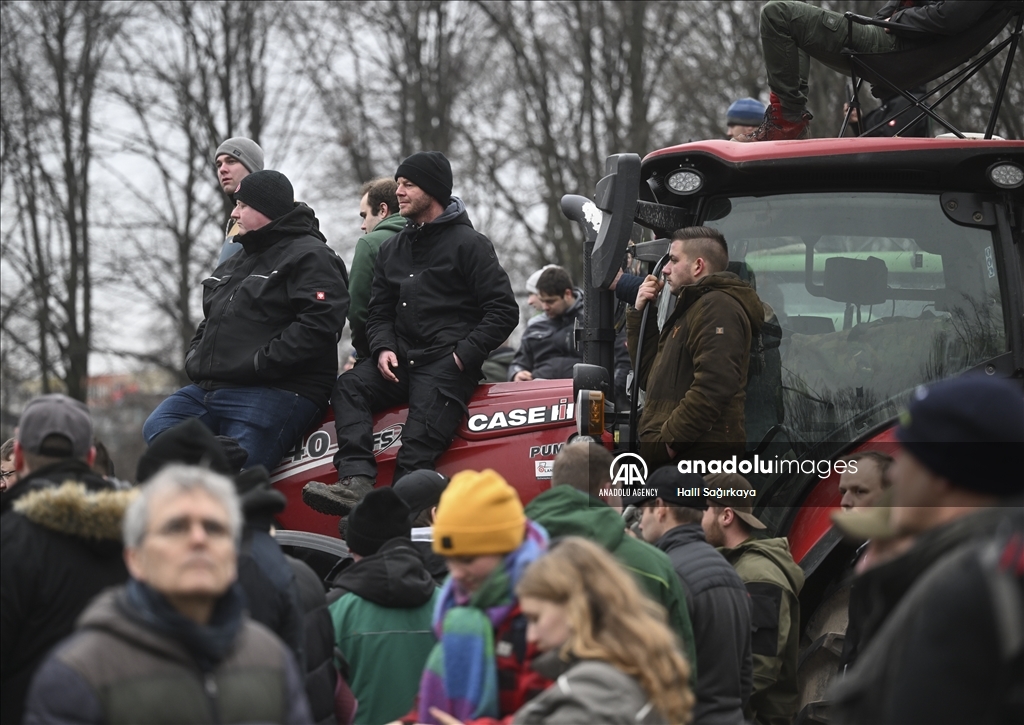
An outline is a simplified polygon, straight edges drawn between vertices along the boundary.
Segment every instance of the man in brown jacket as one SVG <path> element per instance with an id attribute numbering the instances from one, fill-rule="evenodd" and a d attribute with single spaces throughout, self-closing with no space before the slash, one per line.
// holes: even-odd
<path id="1" fill-rule="evenodd" d="M 729 261 L 726 240 L 720 232 L 710 227 L 686 227 L 675 232 L 661 280 L 650 274 L 641 285 L 634 307 L 627 316 L 628 342 L 631 359 L 646 392 L 645 407 L 639 423 L 640 453 L 653 468 L 678 459 L 721 459 L 745 453 L 744 402 L 752 334 L 757 333 L 764 321 L 763 307 L 754 290 L 734 274 L 725 271 Z M 635 360 L 642 308 L 656 300 L 666 283 L 677 302 L 659 334 L 656 324 L 646 325 L 642 361 Z"/>

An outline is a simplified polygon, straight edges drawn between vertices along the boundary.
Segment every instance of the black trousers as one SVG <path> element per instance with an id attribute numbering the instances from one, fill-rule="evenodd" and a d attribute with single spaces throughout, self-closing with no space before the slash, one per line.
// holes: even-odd
<path id="1" fill-rule="evenodd" d="M 467 410 L 467 404 L 477 385 L 479 376 L 460 371 L 452 355 L 448 354 L 437 360 L 412 368 L 402 363 L 394 370 L 399 382 L 384 380 L 372 359 L 361 360 L 353 369 L 342 374 L 336 382 L 332 403 L 334 409 L 338 448 L 334 463 L 340 477 L 359 475 L 376 477 L 377 468 L 373 452 L 373 413 L 408 402 L 409 412 L 396 461 L 395 480 L 410 472 L 421 469 L 433 469 L 435 461 L 449 446 L 456 430 Z"/>

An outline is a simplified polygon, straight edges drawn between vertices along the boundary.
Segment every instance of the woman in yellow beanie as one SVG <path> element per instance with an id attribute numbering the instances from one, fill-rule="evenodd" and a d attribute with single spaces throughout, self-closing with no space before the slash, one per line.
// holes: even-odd
<path id="1" fill-rule="evenodd" d="M 433 550 L 447 558 L 450 574 L 441 591 L 432 624 L 438 641 L 428 659 L 421 680 L 416 711 L 402 719 L 407 722 L 439 723 L 449 716 L 461 722 L 510 716 L 550 685 L 550 681 L 532 670 L 530 663 L 540 652 L 526 640 L 526 624 L 514 590 L 528 566 L 546 551 L 548 536 L 543 527 L 527 519 L 517 493 L 498 473 L 488 469 L 481 472 L 467 471 L 454 475 L 441 498 L 433 528 Z"/>

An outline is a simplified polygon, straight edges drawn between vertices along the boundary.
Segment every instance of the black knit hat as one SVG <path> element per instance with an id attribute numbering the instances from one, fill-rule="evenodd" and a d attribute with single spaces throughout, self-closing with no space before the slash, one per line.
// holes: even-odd
<path id="1" fill-rule="evenodd" d="M 416 152 L 401 162 L 395 174 L 395 179 L 403 177 L 411 181 L 423 189 L 426 193 L 440 202 L 442 206 L 447 206 L 451 196 L 453 183 L 453 177 L 450 162 L 442 153 L 434 151 Z"/>
<path id="2" fill-rule="evenodd" d="M 934 473 L 947 479 L 957 487 L 979 493 L 1008 497 L 1024 494 L 1024 480 L 1021 476 L 1024 464 L 1024 396 L 1019 382 L 970 374 L 918 388 L 906 411 L 902 413 L 896 435 L 903 448 Z"/>
<path id="3" fill-rule="evenodd" d="M 393 484 L 393 490 L 410 509 L 409 520 L 413 521 L 420 512 L 438 505 L 442 494 L 449 483 L 448 477 L 438 472 L 427 469 L 420 469 L 405 475 Z"/>
<path id="4" fill-rule="evenodd" d="M 287 500 L 284 494 L 272 487 L 268 470 L 265 466 L 261 465 L 239 472 L 235 479 L 235 487 L 240 499 L 245 520 L 247 524 L 264 531 L 268 531 L 274 522 L 274 516 L 286 508 Z"/>
<path id="5" fill-rule="evenodd" d="M 292 185 L 286 176 L 276 170 L 261 170 L 250 174 L 242 179 L 237 190 L 234 194 L 234 200 L 240 201 L 265 215 L 270 219 L 274 220 L 290 212 L 294 207 L 294 193 Z"/>
<path id="6" fill-rule="evenodd" d="M 408 519 L 409 510 L 392 488 L 383 487 L 372 490 L 349 514 L 346 540 L 350 551 L 361 556 L 369 556 L 377 552 L 386 541 L 400 537 L 409 538 L 412 533 Z"/>
<path id="7" fill-rule="evenodd" d="M 137 483 L 144 483 L 165 466 L 172 463 L 203 466 L 223 475 L 231 476 L 238 472 L 232 469 L 221 445 L 211 431 L 197 418 L 190 418 L 159 434 L 141 457 L 137 466 L 136 479 Z"/>

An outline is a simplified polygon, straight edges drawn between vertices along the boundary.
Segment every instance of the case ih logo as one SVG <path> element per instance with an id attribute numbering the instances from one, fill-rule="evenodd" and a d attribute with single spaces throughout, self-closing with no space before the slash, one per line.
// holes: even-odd
<path id="1" fill-rule="evenodd" d="M 498 411 L 489 416 L 485 414 L 475 414 L 468 419 L 467 426 L 470 431 L 474 432 L 521 427 L 531 425 L 568 420 L 574 420 L 574 403 L 567 398 L 560 398 L 559 403 L 549 406 L 539 406 L 528 408 L 519 408 L 506 411 Z"/>

